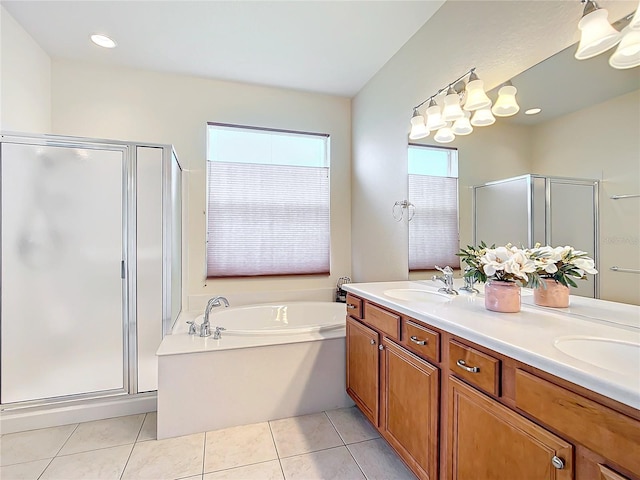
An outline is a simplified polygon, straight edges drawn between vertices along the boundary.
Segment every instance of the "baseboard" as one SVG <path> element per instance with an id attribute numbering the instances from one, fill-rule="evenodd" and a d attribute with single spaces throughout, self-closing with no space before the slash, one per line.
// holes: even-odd
<path id="1" fill-rule="evenodd" d="M 2 411 L 0 415 L 0 432 L 4 434 L 84 422 L 122 416 L 138 414 L 156 411 L 157 407 L 157 392 L 148 393 L 115 397 L 77 401 L 61 404 Z"/>

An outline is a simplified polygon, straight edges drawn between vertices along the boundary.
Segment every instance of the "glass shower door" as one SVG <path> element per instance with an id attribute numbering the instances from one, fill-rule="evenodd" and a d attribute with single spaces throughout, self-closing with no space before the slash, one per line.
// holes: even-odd
<path id="1" fill-rule="evenodd" d="M 125 333 L 121 263 L 124 257 L 123 241 L 124 179 L 126 148 L 105 146 L 101 149 L 50 145 L 30 145 L 3 142 L 0 156 L 2 215 L 1 353 L 0 401 L 4 404 L 94 392 L 126 390 Z"/>

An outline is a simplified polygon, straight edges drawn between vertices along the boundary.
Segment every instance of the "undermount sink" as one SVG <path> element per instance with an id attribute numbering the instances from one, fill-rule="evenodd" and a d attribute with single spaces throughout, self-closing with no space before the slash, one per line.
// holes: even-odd
<path id="1" fill-rule="evenodd" d="M 408 301 L 437 302 L 445 302 L 450 301 L 453 296 L 437 292 L 417 289 L 391 289 L 383 292 L 386 296 L 397 299 Z"/>
<path id="2" fill-rule="evenodd" d="M 568 337 L 561 337 L 555 340 L 554 345 L 557 349 L 572 357 L 598 367 L 615 372 L 622 372 L 637 376 L 640 376 L 640 344 L 626 341 L 605 338 L 581 336 L 570 336 Z"/>

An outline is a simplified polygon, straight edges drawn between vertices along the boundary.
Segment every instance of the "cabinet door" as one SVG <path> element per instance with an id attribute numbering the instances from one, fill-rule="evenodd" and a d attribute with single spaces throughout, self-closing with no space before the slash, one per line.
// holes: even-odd
<path id="1" fill-rule="evenodd" d="M 546 479 L 569 480 L 573 478 L 573 446 L 481 393 L 457 380 L 453 377 L 449 377 L 448 447 L 447 460 L 448 478 L 459 480 L 514 480 L 542 480 Z"/>
<path id="2" fill-rule="evenodd" d="M 382 360 L 382 394 L 381 424 L 385 437 L 390 443 L 421 478 L 437 479 L 439 389 L 439 369 L 394 343 L 384 338 Z"/>
<path id="3" fill-rule="evenodd" d="M 378 426 L 379 399 L 379 349 L 379 335 L 373 330 L 347 316 L 346 328 L 347 356 L 347 369 L 346 373 L 347 385 L 347 392 L 373 424 Z"/>

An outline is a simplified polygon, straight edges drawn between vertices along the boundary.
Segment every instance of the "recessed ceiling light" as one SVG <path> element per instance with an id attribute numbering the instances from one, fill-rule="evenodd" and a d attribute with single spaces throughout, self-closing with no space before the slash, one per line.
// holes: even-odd
<path id="1" fill-rule="evenodd" d="M 92 42 L 99 46 L 106 48 L 115 48 L 117 44 L 116 43 L 116 42 L 107 36 L 99 34 L 94 34 L 90 37 Z"/>
<path id="2" fill-rule="evenodd" d="M 524 113 L 527 115 L 533 115 L 537 114 L 541 112 L 541 108 L 533 108 L 526 110 Z"/>

